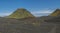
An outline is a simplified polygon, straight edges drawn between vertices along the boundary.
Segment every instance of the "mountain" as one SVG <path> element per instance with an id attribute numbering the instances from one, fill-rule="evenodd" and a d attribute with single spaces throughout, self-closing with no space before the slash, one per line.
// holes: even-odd
<path id="1" fill-rule="evenodd" d="M 6 18 L 14 18 L 19 19 L 23 18 L 34 17 L 29 11 L 23 8 L 20 8 L 18 9 Z"/>
<path id="2" fill-rule="evenodd" d="M 51 16 L 59 16 L 60 14 L 60 9 L 56 9 L 52 14 L 49 15 Z"/>

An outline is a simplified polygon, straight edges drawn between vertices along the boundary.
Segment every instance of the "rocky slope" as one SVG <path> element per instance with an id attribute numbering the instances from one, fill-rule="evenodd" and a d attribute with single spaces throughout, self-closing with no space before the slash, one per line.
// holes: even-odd
<path id="1" fill-rule="evenodd" d="M 8 18 L 10 19 L 6 18 L 0 18 L 0 32 L 3 33 L 60 33 L 60 22 L 59 24 L 56 20 L 57 23 L 53 23 L 54 21 L 47 22 L 45 21 L 41 21 L 40 17 L 35 17 L 37 18 L 31 18 L 19 19 L 14 19 Z M 59 20 L 60 20 L 60 19 L 59 18 Z"/>

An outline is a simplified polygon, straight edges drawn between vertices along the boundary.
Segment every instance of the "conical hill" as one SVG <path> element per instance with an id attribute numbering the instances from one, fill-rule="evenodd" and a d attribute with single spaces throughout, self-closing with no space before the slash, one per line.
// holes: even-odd
<path id="1" fill-rule="evenodd" d="M 18 9 L 10 15 L 9 14 L 8 18 L 14 18 L 19 19 L 23 18 L 34 17 L 30 12 L 23 8 L 19 8 L 21 9 Z"/>

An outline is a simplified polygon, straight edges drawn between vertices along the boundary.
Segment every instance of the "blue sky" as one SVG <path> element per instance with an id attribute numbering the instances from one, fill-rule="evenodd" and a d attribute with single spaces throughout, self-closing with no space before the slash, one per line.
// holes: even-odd
<path id="1" fill-rule="evenodd" d="M 9 15 L 13 12 L 18 8 L 25 8 L 30 11 L 33 15 L 38 16 L 45 16 L 53 12 L 56 8 L 60 8 L 60 0 L 0 0 L 0 16 L 5 16 Z"/>

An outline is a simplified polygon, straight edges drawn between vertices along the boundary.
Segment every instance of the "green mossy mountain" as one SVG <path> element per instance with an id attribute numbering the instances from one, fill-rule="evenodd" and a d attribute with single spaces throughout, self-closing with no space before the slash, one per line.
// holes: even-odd
<path id="1" fill-rule="evenodd" d="M 19 19 L 23 18 L 34 17 L 30 12 L 23 8 L 19 8 L 21 9 L 18 9 L 6 18 L 14 18 Z"/>
<path id="2" fill-rule="evenodd" d="M 59 16 L 60 14 L 60 9 L 56 9 L 52 14 L 49 15 L 51 16 Z"/>

